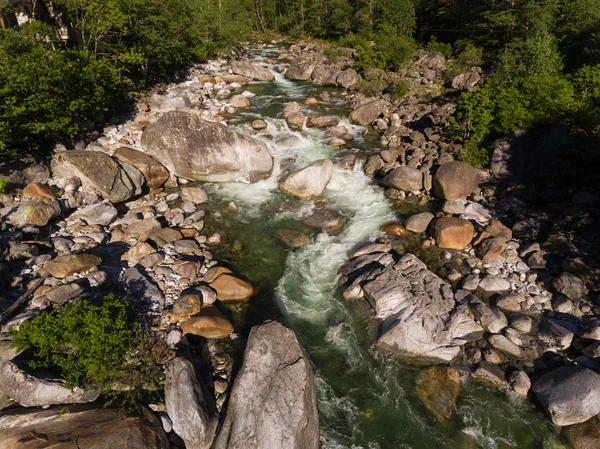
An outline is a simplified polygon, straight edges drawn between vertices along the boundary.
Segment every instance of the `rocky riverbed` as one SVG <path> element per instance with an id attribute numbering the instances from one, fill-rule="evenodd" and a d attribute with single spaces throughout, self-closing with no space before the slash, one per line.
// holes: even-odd
<path id="1" fill-rule="evenodd" d="M 478 68 L 445 84 L 443 56 L 419 54 L 411 67 L 399 74 L 411 89 L 402 100 L 386 94 L 368 98 L 361 89 L 375 73 L 353 71 L 352 50 L 342 49 L 329 59 L 320 45 L 302 42 L 295 45 L 257 44 L 246 55 L 191 68 L 187 81 L 162 87 L 138 102 L 136 115 L 68 148 L 58 144 L 50 160 L 10 173 L 12 191 L 2 196 L 0 282 L 3 286 L 0 447 L 45 447 L 77 441 L 81 447 L 117 447 L 127 437 L 128 447 L 151 448 L 406 447 L 415 448 L 583 448 L 599 446 L 600 385 L 597 238 L 593 225 L 598 213 L 598 196 L 592 189 L 566 190 L 541 188 L 534 182 L 541 170 L 535 155 L 546 152 L 548 168 L 566 137 L 563 130 L 534 130 L 514 134 L 494 143 L 492 168 L 481 171 L 458 160 L 460 147 L 445 134 L 456 90 L 470 89 L 482 79 Z M 82 297 L 97 300 L 110 291 L 145 305 L 139 319 L 150 323 L 154 335 L 168 347 L 161 400 L 147 401 L 141 416 L 128 417 L 120 410 L 102 407 L 97 392 L 67 389 L 58 379 L 34 375 L 10 347 L 10 331 L 26 320 Z M 83 431 L 90 421 L 105 423 L 92 433 Z M 59 412 L 68 403 L 72 413 Z"/>

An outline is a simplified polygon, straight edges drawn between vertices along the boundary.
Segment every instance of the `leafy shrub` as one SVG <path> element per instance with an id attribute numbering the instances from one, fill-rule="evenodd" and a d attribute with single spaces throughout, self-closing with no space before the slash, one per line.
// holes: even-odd
<path id="1" fill-rule="evenodd" d="M 6 193 L 8 186 L 10 182 L 9 179 L 5 178 L 1 178 L 3 179 L 0 179 L 0 194 L 2 194 Z"/>
<path id="2" fill-rule="evenodd" d="M 125 302 L 111 294 L 105 297 L 101 305 L 93 305 L 79 298 L 74 304 L 62 306 L 56 313 L 44 313 L 29 321 L 25 321 L 15 333 L 12 344 L 17 350 L 29 352 L 31 357 L 29 364 L 32 369 L 45 369 L 56 373 L 64 379 L 68 387 L 94 388 L 113 395 L 112 389 L 121 389 L 124 385 L 131 395 L 139 394 L 139 390 L 155 388 L 161 376 L 157 358 L 153 356 L 153 348 L 155 344 L 148 333 L 135 325 L 128 317 Z"/>
<path id="3" fill-rule="evenodd" d="M 400 79 L 392 81 L 387 90 L 388 90 L 390 94 L 393 99 L 400 99 L 406 96 L 410 89 L 410 87 L 406 80 Z"/>
<path id="4" fill-rule="evenodd" d="M 493 103 L 491 99 L 487 88 L 483 88 L 474 93 L 466 92 L 459 97 L 455 114 L 449 118 L 450 125 L 449 132 L 450 136 L 457 141 L 462 143 L 463 147 L 461 151 L 461 159 L 466 162 L 474 166 L 486 166 L 489 162 L 489 157 L 488 153 L 482 145 L 484 140 L 490 132 L 489 127 L 494 118 L 493 113 Z"/>
<path id="5" fill-rule="evenodd" d="M 398 34 L 393 26 L 389 25 L 382 25 L 374 37 L 372 41 L 363 36 L 352 34 L 347 35 L 339 41 L 339 46 L 350 46 L 358 51 L 357 66 L 360 69 L 371 67 L 387 70 L 397 70 L 409 63 L 414 53 L 415 47 L 414 41 L 411 38 Z"/>
<path id="6" fill-rule="evenodd" d="M 104 63 L 91 57 L 86 52 L 76 51 L 54 50 L 27 33 L 6 29 L 0 31 L 0 152 L 13 152 L 17 149 L 26 146 L 38 146 L 54 139 L 75 136 L 80 130 L 79 126 L 83 121 L 96 119 L 98 115 L 107 110 L 112 101 L 118 81 L 114 72 Z"/>
<path id="7" fill-rule="evenodd" d="M 451 58 L 452 54 L 452 45 L 448 43 L 438 42 L 433 35 L 425 47 L 425 50 L 430 54 L 441 53 L 447 58 Z"/>
<path id="8" fill-rule="evenodd" d="M 469 42 L 463 42 L 459 41 L 456 45 L 457 53 L 456 57 L 452 61 L 448 63 L 446 71 L 446 76 L 451 79 L 460 74 L 468 71 L 473 67 L 483 65 L 483 48 L 476 46 Z"/>

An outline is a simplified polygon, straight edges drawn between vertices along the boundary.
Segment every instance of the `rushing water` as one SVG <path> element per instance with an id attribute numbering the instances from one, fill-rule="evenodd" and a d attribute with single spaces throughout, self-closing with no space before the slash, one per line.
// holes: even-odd
<path id="1" fill-rule="evenodd" d="M 308 231 L 301 220 L 316 207 L 314 203 L 291 199 L 278 191 L 277 182 L 282 166 L 302 167 L 318 159 L 335 158 L 348 151 L 364 153 L 375 148 L 373 136 L 365 135 L 367 130 L 344 121 L 354 137 L 355 150 L 341 150 L 327 145 L 327 131 L 305 129 L 303 133 L 290 131 L 279 115 L 287 102 L 303 100 L 327 90 L 308 84 L 288 81 L 268 66 L 277 75 L 274 83 L 252 83 L 248 89 L 257 95 L 251 101 L 251 108 L 232 117 L 232 124 L 243 130 L 250 121 L 260 118 L 268 123 L 267 132 L 255 135 L 267 144 L 275 159 L 273 175 L 267 180 L 250 185 L 236 184 L 212 185 L 208 187 L 213 198 L 220 203 L 208 216 L 208 227 L 223 230 L 229 239 L 226 247 L 217 251 L 217 257 L 229 260 L 260 289 L 260 294 L 250 302 L 245 319 L 250 326 L 266 318 L 280 318 L 294 330 L 313 363 L 320 415 L 322 447 L 326 449 L 409 449 L 506 449 L 547 449 L 543 442 L 552 433 L 547 419 L 530 405 L 467 382 L 457 404 L 457 415 L 450 423 L 434 424 L 413 395 L 413 385 L 418 370 L 371 350 L 376 331 L 363 312 L 364 303 L 345 303 L 337 286 L 337 270 L 347 259 L 348 252 L 365 240 L 377 238 L 380 225 L 397 217 L 395 212 L 383 193 L 359 168 L 353 171 L 335 170 L 321 201 L 329 208 L 335 209 L 346 218 L 346 225 L 338 235 L 317 234 L 308 246 L 294 251 L 286 251 L 273 238 L 274 232 L 281 227 Z M 317 112 L 347 114 L 342 101 L 320 104 Z M 276 56 L 276 48 L 255 53 L 257 61 Z"/>

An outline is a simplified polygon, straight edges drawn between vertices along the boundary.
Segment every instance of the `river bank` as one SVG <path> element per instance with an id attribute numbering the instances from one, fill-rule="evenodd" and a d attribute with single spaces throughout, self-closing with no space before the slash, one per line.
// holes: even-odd
<path id="1" fill-rule="evenodd" d="M 455 160 L 460 149 L 443 133 L 452 110 L 450 99 L 426 100 L 443 88 L 443 57 L 424 54 L 405 75 L 411 89 L 404 100 L 388 96 L 370 98 L 357 90 L 361 76 L 350 68 L 351 56 L 338 55 L 332 63 L 311 43 L 285 47 L 276 43 L 251 46 L 247 62 L 214 61 L 191 71 L 187 82 L 168 86 L 141 103 L 135 120 L 109 128 L 83 151 L 56 151 L 50 170 L 40 165 L 21 174 L 30 186 L 2 198 L 3 234 L 11 264 L 2 266 L 13 293 L 48 274 L 25 309 L 4 325 L 4 330 L 79 295 L 97 297 L 112 289 L 150 302 L 146 315 L 173 353 L 164 361 L 167 373 L 164 400 L 147 403 L 163 422 L 154 428 L 158 443 L 139 447 L 165 447 L 166 432 L 171 447 L 210 447 L 216 434 L 215 447 L 268 447 L 273 434 L 286 429 L 286 417 L 274 421 L 270 411 L 291 399 L 290 415 L 310 425 L 275 445 L 282 448 L 303 440 L 302 447 L 376 447 L 521 448 L 562 447 L 542 408 L 552 409 L 553 397 L 540 408 L 528 402 L 529 376 L 551 373 L 575 360 L 594 375 L 593 348 L 596 308 L 586 289 L 595 291 L 591 277 L 587 286 L 568 269 L 556 276 L 533 263 L 548 254 L 531 237 L 546 220 L 524 215 L 524 207 L 493 179 L 497 173 L 460 166 L 444 180 L 439 168 Z M 428 400 L 450 408 L 449 419 L 436 424 L 430 404 L 418 392 L 424 371 L 416 365 L 453 361 L 449 377 L 458 380 L 458 393 L 446 396 L 447 383 L 432 384 L 442 392 Z M 386 305 L 366 284 L 398 266 L 412 252 L 426 263 L 418 280 L 402 273 Z M 292 377 L 302 381 L 273 398 L 260 389 L 263 382 L 290 382 L 279 367 L 262 366 L 265 355 L 252 349 L 264 345 L 281 363 L 302 353 L 298 341 L 306 352 Z M 37 406 L 92 401 L 62 390 L 60 395 L 33 398 L 5 376 L 2 392 L 20 404 Z M 557 425 L 584 421 L 594 415 L 593 397 L 582 398 L 566 383 L 568 401 L 583 404 L 568 416 L 552 415 Z M 416 350 L 398 342 L 379 350 L 391 317 L 419 336 Z M 421 292 L 401 285 L 421 280 L 447 292 L 425 312 Z M 564 431 L 572 442 L 594 434 L 589 421 L 583 431 Z M 179 148 L 205 147 L 214 153 L 205 161 Z M 243 441 L 262 422 L 270 425 L 248 446 Z M 186 391 L 204 390 L 194 405 L 185 404 Z M 444 349 L 419 361 L 423 344 Z M 596 204 L 586 191 L 576 193 L 576 204 Z M 270 319 L 282 320 L 294 333 L 261 323 Z M 248 380 L 249 365 L 260 371 L 260 380 Z M 540 390 L 529 394 L 534 403 L 546 401 Z M 183 418 L 189 406 L 197 413 L 195 421 Z M 15 369 L 10 350 L 2 365 Z M 411 295 L 415 297 L 408 313 L 402 302 Z M 449 339 L 443 335 L 458 327 L 463 330 Z M 251 327 L 257 325 L 244 352 L 245 342 Z M 75 152 L 85 158 L 83 165 L 72 159 Z M 228 123 L 227 133 L 213 122 Z M 62 273 L 51 266 L 67 266 Z"/>

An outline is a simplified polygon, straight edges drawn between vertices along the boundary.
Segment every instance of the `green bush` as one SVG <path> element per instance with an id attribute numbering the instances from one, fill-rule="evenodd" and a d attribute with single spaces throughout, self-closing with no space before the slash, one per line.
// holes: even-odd
<path id="1" fill-rule="evenodd" d="M 44 313 L 29 321 L 25 321 L 14 335 L 12 346 L 20 351 L 28 351 L 30 355 L 30 367 L 34 369 L 45 369 L 58 374 L 65 380 L 68 387 L 94 388 L 109 394 L 114 390 L 127 389 L 130 395 L 138 394 L 140 389 L 148 389 L 157 388 L 161 375 L 156 358 L 153 354 L 155 344 L 148 333 L 136 325 L 128 316 L 125 303 L 120 299 L 111 294 L 105 297 L 101 305 L 93 305 L 79 298 L 75 303 L 62 306 L 56 313 Z"/>
<path id="2" fill-rule="evenodd" d="M 461 159 L 466 162 L 474 166 L 486 166 L 489 162 L 489 155 L 483 144 L 490 131 L 489 127 L 494 118 L 493 113 L 493 103 L 489 93 L 489 89 L 484 87 L 473 93 L 467 92 L 463 93 L 459 98 L 455 114 L 449 118 L 450 125 L 449 130 L 449 135 L 458 142 L 463 144 L 461 151 Z"/>
<path id="3" fill-rule="evenodd" d="M 55 50 L 24 31 L 17 32 L 11 29 L 0 30 L 0 152 L 13 152 L 24 147 L 39 146 L 54 139 L 75 136 L 80 130 L 80 124 L 87 120 L 93 121 L 111 105 L 119 82 L 115 74 L 104 61 L 93 59 L 87 52 L 77 51 Z"/>
<path id="4" fill-rule="evenodd" d="M 0 181 L 0 194 L 3 194 L 7 192 L 8 184 L 9 186 L 10 182 L 9 179 L 5 178 L 1 178 Z"/>
<path id="5" fill-rule="evenodd" d="M 441 53 L 447 58 L 451 58 L 452 54 L 452 45 L 448 43 L 438 42 L 435 36 L 432 36 L 429 41 L 425 47 L 425 49 L 428 53 L 432 55 L 436 53 Z"/>
<path id="6" fill-rule="evenodd" d="M 382 25 L 374 37 L 372 41 L 361 35 L 350 34 L 346 36 L 339 41 L 339 46 L 347 46 L 356 49 L 358 53 L 357 61 L 357 68 L 362 69 L 371 67 L 386 70 L 397 70 L 407 65 L 413 57 L 415 49 L 415 44 L 412 39 L 403 35 L 397 34 L 396 30 L 390 25 Z"/>
<path id="7" fill-rule="evenodd" d="M 446 70 L 446 76 L 451 79 L 460 74 L 471 70 L 472 67 L 481 66 L 483 63 L 483 48 L 478 47 L 467 41 L 460 41 L 456 43 L 457 54 L 455 58 L 448 63 Z"/>

